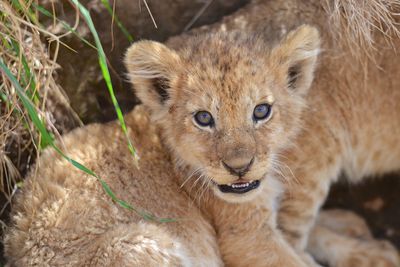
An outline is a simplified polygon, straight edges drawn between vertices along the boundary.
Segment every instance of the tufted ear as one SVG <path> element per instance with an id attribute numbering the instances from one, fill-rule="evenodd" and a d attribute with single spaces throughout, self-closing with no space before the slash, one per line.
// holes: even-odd
<path id="1" fill-rule="evenodd" d="M 281 42 L 278 46 L 274 48 L 271 54 L 273 62 L 276 62 L 284 66 L 287 76 L 288 88 L 296 91 L 304 95 L 310 87 L 313 79 L 316 62 L 320 49 L 320 38 L 318 30 L 314 27 L 307 25 L 303 25 L 289 33 Z"/>
<path id="2" fill-rule="evenodd" d="M 177 70 L 180 65 L 180 59 L 176 52 L 168 48 L 163 44 L 153 41 L 140 41 L 133 44 L 127 51 L 125 58 L 125 62 L 130 80 L 133 85 L 137 95 L 144 105 L 149 107 L 153 111 L 164 107 L 165 103 L 171 96 L 171 83 L 177 75 Z"/>

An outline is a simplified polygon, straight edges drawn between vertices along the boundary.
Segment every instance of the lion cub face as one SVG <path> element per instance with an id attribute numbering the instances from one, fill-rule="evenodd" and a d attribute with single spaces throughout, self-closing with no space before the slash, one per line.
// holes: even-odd
<path id="1" fill-rule="evenodd" d="M 209 185 L 220 198 L 233 202 L 239 202 L 253 199 L 262 189 L 267 179 L 273 179 L 273 174 L 279 166 L 276 157 L 279 152 L 290 144 L 300 126 L 299 121 L 301 112 L 305 104 L 304 97 L 311 84 L 320 41 L 317 30 L 309 26 L 303 26 L 289 34 L 278 45 L 271 49 L 261 39 L 244 37 L 239 33 L 203 36 L 191 39 L 185 49 L 174 51 L 159 43 L 150 41 L 142 41 L 132 45 L 125 58 L 131 80 L 139 98 L 150 109 L 153 121 L 163 127 L 165 140 L 178 159 L 178 162 L 190 167 L 194 173 L 201 175 L 202 183 Z"/>

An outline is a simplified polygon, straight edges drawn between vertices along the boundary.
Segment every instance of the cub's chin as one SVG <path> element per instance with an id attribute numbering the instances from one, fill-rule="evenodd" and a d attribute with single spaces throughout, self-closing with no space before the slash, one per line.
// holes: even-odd
<path id="1" fill-rule="evenodd" d="M 264 183 L 263 179 L 259 179 L 261 180 L 256 180 L 239 182 L 231 184 L 221 184 L 213 183 L 212 188 L 216 196 L 225 201 L 232 203 L 242 203 L 249 202 L 253 200 L 263 191 Z"/>

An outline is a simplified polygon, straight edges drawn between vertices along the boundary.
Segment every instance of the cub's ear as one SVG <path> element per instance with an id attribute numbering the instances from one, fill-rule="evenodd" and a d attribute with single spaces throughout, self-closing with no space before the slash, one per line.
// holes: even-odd
<path id="1" fill-rule="evenodd" d="M 128 75 L 138 97 L 144 105 L 149 107 L 153 111 L 164 107 L 166 102 L 171 96 L 171 83 L 176 77 L 177 73 L 177 69 L 181 66 L 178 54 L 164 45 L 154 41 L 140 41 L 135 43 L 128 49 L 124 60 L 128 71 Z"/>
<path id="2" fill-rule="evenodd" d="M 286 71 L 288 88 L 304 95 L 310 87 L 313 80 L 317 57 L 320 51 L 320 36 L 318 30 L 314 27 L 307 25 L 303 25 L 289 33 L 281 42 L 277 47 L 275 47 L 271 53 L 272 61 L 276 63 L 284 66 Z"/>

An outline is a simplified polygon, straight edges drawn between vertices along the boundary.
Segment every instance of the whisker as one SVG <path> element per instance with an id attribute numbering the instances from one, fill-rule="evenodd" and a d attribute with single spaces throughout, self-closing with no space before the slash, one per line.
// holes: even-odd
<path id="1" fill-rule="evenodd" d="M 198 168 L 194 170 L 183 182 L 180 186 L 181 189 L 192 177 L 193 177 L 202 170 L 202 168 Z"/>
<path id="2" fill-rule="evenodd" d="M 200 202 L 202 197 L 209 187 L 210 179 L 207 175 L 206 177 L 204 177 L 202 186 L 201 187 L 202 189 L 204 186 L 204 189 L 203 189 L 201 195 L 200 193 L 199 202 Z"/>
<path id="3" fill-rule="evenodd" d="M 274 159 L 277 165 L 286 169 L 289 173 L 291 177 L 291 180 L 293 180 L 297 183 L 299 183 L 299 180 L 295 175 L 291 168 L 285 162 L 280 160 L 276 158 Z M 289 159 L 285 156 L 279 153 L 277 154 L 278 158 L 281 158 L 287 160 Z M 286 176 L 286 175 L 284 175 L 285 177 L 283 178 L 288 179 Z M 285 174 L 288 173 L 284 171 Z"/>
<path id="4" fill-rule="evenodd" d="M 295 178 L 293 173 L 287 165 L 283 166 L 281 165 L 285 163 L 283 163 L 277 159 L 275 158 L 273 159 L 271 159 L 272 167 L 273 171 L 281 177 L 285 183 L 289 185 L 291 184 L 293 180 L 296 181 L 297 181 Z M 290 171 L 291 177 L 287 177 L 287 171 L 283 170 L 282 167 L 285 167 Z"/>

